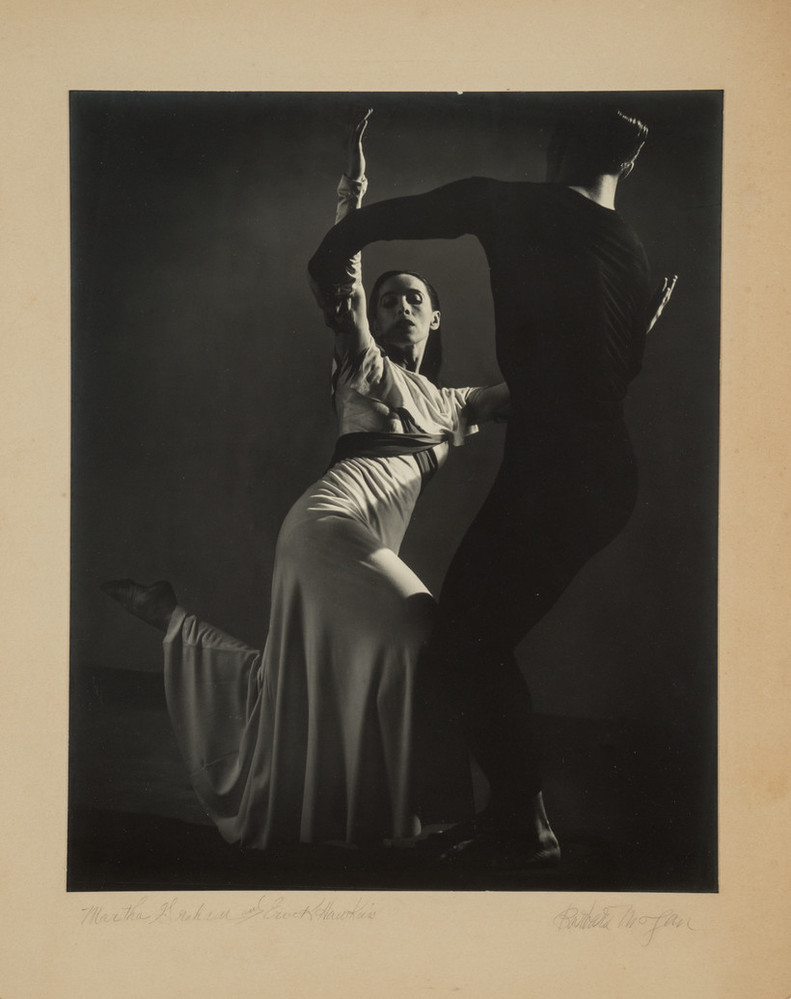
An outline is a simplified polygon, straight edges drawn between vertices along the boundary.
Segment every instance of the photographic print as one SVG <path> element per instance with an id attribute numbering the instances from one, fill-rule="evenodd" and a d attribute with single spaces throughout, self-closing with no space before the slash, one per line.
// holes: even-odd
<path id="1" fill-rule="evenodd" d="M 718 91 L 256 93 L 75 91 L 70 96 L 72 343 L 72 473 L 68 869 L 69 891 L 289 889 L 717 892 L 717 571 L 722 93 Z"/>

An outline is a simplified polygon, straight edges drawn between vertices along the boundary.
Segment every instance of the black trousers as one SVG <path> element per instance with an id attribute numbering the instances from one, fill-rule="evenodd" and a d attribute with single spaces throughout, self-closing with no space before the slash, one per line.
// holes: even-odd
<path id="1" fill-rule="evenodd" d="M 515 647 L 556 602 L 581 568 L 622 530 L 635 507 L 637 487 L 635 462 L 626 427 L 621 418 L 595 418 L 569 413 L 542 420 L 510 422 L 503 463 L 490 493 L 462 541 L 450 566 L 441 593 L 436 627 L 427 649 L 423 677 L 432 698 L 441 696 L 449 703 L 475 758 L 490 783 L 492 809 L 516 810 L 542 788 L 529 688 L 515 658 Z"/>

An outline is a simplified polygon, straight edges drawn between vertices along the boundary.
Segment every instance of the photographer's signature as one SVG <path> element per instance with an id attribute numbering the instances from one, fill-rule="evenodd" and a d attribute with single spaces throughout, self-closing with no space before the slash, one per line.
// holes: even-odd
<path id="1" fill-rule="evenodd" d="M 595 899 L 591 904 L 579 906 L 568 905 L 554 917 L 553 924 L 559 931 L 570 930 L 611 930 L 631 931 L 638 936 L 643 947 L 650 945 L 657 935 L 666 931 L 697 931 L 690 917 L 671 907 L 664 908 L 649 912 L 642 912 L 630 903 L 600 905 Z"/>

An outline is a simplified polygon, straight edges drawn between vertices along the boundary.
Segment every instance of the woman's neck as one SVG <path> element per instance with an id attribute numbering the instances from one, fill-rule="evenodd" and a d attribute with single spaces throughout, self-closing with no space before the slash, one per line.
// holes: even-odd
<path id="1" fill-rule="evenodd" d="M 425 340 L 418 344 L 410 344 L 404 347 L 393 345 L 388 345 L 386 351 L 391 360 L 408 370 L 414 372 L 419 372 L 425 352 L 426 341 Z"/>

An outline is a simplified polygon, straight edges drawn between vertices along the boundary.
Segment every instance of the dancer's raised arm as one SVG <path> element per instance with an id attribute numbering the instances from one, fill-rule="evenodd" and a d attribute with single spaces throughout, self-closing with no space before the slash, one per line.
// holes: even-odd
<path id="1" fill-rule="evenodd" d="M 333 271 L 333 287 L 343 286 L 343 295 L 338 297 L 336 308 L 325 311 L 325 322 L 336 334 L 336 352 L 341 358 L 350 352 L 357 353 L 367 345 L 371 338 L 366 311 L 366 299 L 362 283 L 361 258 L 359 251 L 341 261 Z M 366 163 L 362 141 L 372 109 L 368 109 L 363 117 L 350 126 L 347 142 L 347 156 L 346 169 L 340 180 L 337 190 L 336 224 L 360 208 L 367 189 L 368 183 L 365 173 Z M 320 304 L 324 302 L 317 286 L 312 280 L 311 286 Z"/>
<path id="2" fill-rule="evenodd" d="M 421 195 L 386 200 L 348 215 L 327 233 L 308 265 L 313 290 L 329 321 L 333 312 L 348 296 L 353 277 L 348 262 L 368 243 L 381 240 L 455 238 L 468 234 L 478 234 L 487 214 L 489 182 L 486 178 L 471 178 L 454 182 Z"/>

